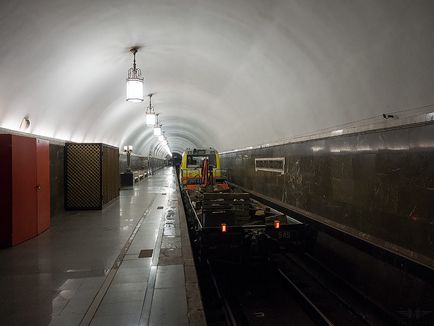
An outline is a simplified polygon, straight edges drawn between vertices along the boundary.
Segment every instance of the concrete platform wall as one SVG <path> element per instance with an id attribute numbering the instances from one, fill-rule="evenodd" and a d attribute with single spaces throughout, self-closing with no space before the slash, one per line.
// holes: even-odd
<path id="1" fill-rule="evenodd" d="M 249 150 L 236 151 L 221 155 L 222 168 L 229 169 L 230 180 L 239 185 L 283 202 L 316 214 L 345 226 L 351 227 L 363 234 L 367 234 L 398 246 L 405 250 L 425 256 L 432 260 L 434 256 L 434 199 L 434 123 L 416 125 L 352 134 Z M 285 158 L 284 173 L 261 171 L 255 171 L 255 158 L 278 158 Z"/>

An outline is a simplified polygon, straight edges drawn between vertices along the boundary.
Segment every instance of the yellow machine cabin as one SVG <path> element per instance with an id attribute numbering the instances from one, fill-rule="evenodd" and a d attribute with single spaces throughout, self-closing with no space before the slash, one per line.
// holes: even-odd
<path id="1" fill-rule="evenodd" d="M 218 151 L 211 147 L 206 149 L 186 149 L 182 156 L 182 159 L 180 169 L 180 179 L 181 187 L 193 189 L 200 185 L 217 184 L 222 184 L 226 182 L 226 179 L 223 175 L 220 165 L 220 161 Z"/>

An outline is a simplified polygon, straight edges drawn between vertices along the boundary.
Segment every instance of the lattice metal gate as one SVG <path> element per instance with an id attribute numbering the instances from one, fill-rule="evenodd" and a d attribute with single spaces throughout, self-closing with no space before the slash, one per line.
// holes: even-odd
<path id="1" fill-rule="evenodd" d="M 65 146 L 65 209 L 69 210 L 80 209 L 102 209 L 103 205 L 109 202 L 113 199 L 119 196 L 119 153 L 118 148 L 99 143 L 67 143 Z"/>

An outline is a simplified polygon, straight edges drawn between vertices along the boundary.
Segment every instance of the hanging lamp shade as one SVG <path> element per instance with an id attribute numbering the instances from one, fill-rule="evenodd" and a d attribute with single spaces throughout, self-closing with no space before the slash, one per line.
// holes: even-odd
<path id="1" fill-rule="evenodd" d="M 149 105 L 147 109 L 146 108 L 145 123 L 148 126 L 154 126 L 157 122 L 157 118 L 155 113 L 154 108 L 152 104 L 152 96 L 156 93 L 150 93 L 149 95 L 148 93 L 149 101 Z"/>
<path id="2" fill-rule="evenodd" d="M 137 80 L 131 79 L 127 79 L 127 96 L 126 100 L 130 102 L 142 102 L 143 100 L 143 79 L 135 79 Z"/>
<path id="3" fill-rule="evenodd" d="M 161 126 L 162 126 L 159 122 L 158 116 L 160 115 L 158 114 L 156 114 L 156 124 L 154 126 L 153 132 L 154 136 L 158 136 L 162 135 L 162 131 Z"/>
<path id="4" fill-rule="evenodd" d="M 151 126 L 156 124 L 156 114 L 154 113 L 146 113 L 145 122 L 147 126 Z"/>
<path id="5" fill-rule="evenodd" d="M 126 100 L 130 102 L 142 102 L 144 99 L 144 93 L 143 89 L 144 79 L 142 76 L 140 69 L 136 67 L 136 63 L 135 56 L 137 52 L 136 47 L 130 50 L 133 54 L 134 58 L 133 67 L 128 70 L 128 77 L 126 81 Z"/>
<path id="6" fill-rule="evenodd" d="M 161 127 L 157 125 L 156 127 L 155 125 L 153 132 L 154 130 L 154 136 L 158 136 L 162 135 Z"/>

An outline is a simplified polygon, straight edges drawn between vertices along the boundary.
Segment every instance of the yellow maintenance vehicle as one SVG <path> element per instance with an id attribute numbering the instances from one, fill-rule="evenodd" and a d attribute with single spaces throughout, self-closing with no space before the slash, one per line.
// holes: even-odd
<path id="1" fill-rule="evenodd" d="M 221 169 L 218 151 L 211 147 L 210 148 L 186 149 L 183 154 L 180 169 L 180 184 L 182 189 L 188 189 L 192 190 L 196 189 L 201 185 L 215 185 L 222 189 L 228 189 L 225 173 Z"/>
<path id="2" fill-rule="evenodd" d="M 260 257 L 273 251 L 292 248 L 297 250 L 304 245 L 303 241 L 305 226 L 298 221 L 276 210 L 253 199 L 250 194 L 228 183 L 225 171 L 221 169 L 219 155 L 214 148 L 186 149 L 182 156 L 180 171 L 180 182 L 190 234 L 196 247 L 196 251 L 200 260 L 210 257 L 231 261 L 241 261 L 248 257 Z"/>

